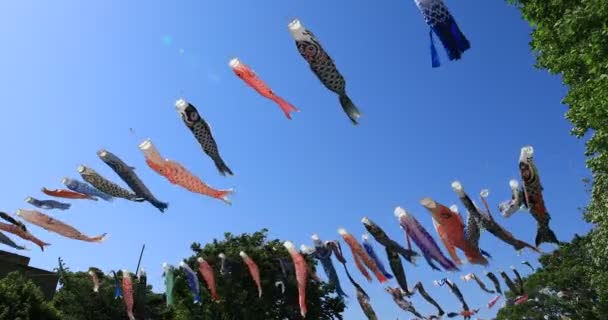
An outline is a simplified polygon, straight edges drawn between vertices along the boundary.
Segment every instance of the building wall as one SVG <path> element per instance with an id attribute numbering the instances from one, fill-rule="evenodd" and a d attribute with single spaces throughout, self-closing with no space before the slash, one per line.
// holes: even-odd
<path id="1" fill-rule="evenodd" d="M 40 287 L 46 299 L 51 300 L 54 296 L 59 278 L 57 274 L 53 272 L 28 266 L 30 258 L 3 251 L 0 250 L 0 278 L 4 277 L 8 274 L 15 271 L 19 271 L 23 273 L 37 285 Z"/>

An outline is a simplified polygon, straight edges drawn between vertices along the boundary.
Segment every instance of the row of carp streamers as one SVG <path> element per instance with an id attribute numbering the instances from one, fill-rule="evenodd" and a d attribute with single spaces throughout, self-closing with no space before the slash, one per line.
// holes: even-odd
<path id="1" fill-rule="evenodd" d="M 532 160 L 533 150 L 529 145 L 521 149 L 519 165 L 523 186 L 514 180 L 509 182 L 513 194 L 510 200 L 500 203 L 499 208 L 504 217 L 509 217 L 518 210 L 527 208 L 539 224 L 535 247 L 517 239 L 496 222 L 492 216 L 486 198 L 488 194 L 487 189 L 480 193 L 486 212 L 480 209 L 468 196 L 460 182 L 454 181 L 451 186 L 468 211 L 467 224 L 464 223 L 455 206 L 448 208 L 430 198 L 424 198 L 420 203 L 431 213 L 433 224 L 450 256 L 451 260 L 444 255 L 430 235 L 415 218 L 404 209 L 399 207 L 395 209 L 395 214 L 408 239 L 415 243 L 421 250 L 426 261 L 434 270 L 441 270 L 435 262 L 447 271 L 457 271 L 461 261 L 456 252 L 456 248 L 462 250 L 470 263 L 487 266 L 490 255 L 479 247 L 480 230 L 486 230 L 518 251 L 527 248 L 540 252 L 538 246 L 544 242 L 559 243 L 549 227 L 549 215 L 545 207 L 538 172 Z M 63 181 L 69 190 L 44 190 L 47 194 L 65 198 L 97 200 L 96 196 L 111 202 L 112 197 L 120 197 L 133 201 L 148 201 L 161 211 L 167 208 L 166 204 L 157 200 L 134 173 L 133 169 L 107 150 L 99 150 L 98 156 L 115 171 L 134 192 L 129 192 L 97 174 L 89 168 L 81 166 L 77 170 L 90 185 L 65 177 Z M 419 316 L 417 312 L 406 298 L 418 291 L 430 303 L 437 306 L 439 316 L 445 312 L 425 291 L 420 283 L 409 291 L 400 256 L 413 263 L 418 253 L 402 247 L 367 217 L 362 222 L 370 234 L 385 247 L 390 268 L 401 288 L 386 288 L 400 307 Z M 369 302 L 369 297 L 348 273 L 339 243 L 335 241 L 323 243 L 314 235 L 315 249 L 302 251 L 316 256 L 321 262 L 330 280 L 337 289 L 338 295 L 345 296 L 329 259 L 333 253 L 344 266 L 347 276 L 356 289 L 358 301 L 369 319 L 375 319 L 375 314 Z M 361 247 L 347 231 L 340 228 L 339 233 L 350 248 L 357 268 L 371 282 L 371 277 L 365 266 L 383 283 L 393 277 L 384 268 L 366 236 Z M 91 242 L 103 242 L 105 234 L 93 237 L 86 236 L 71 226 L 37 211 L 20 209 L 16 215 L 33 224 L 73 239 Z M 285 243 L 295 263 L 302 316 L 306 313 L 304 291 L 308 272 L 304 260 L 291 243 Z M 11 223 L 0 223 L 0 230 L 9 232 L 36 243 L 43 249 L 48 244 L 31 235 L 23 223 L 2 212 L 0 216 Z M 250 270 L 253 278 L 259 285 L 259 271 L 254 262 L 243 252 L 242 256 Z M 198 293 L 196 275 L 183 262 L 180 267 L 186 271 L 192 291 Z M 150 141 L 146 140 L 140 146 L 149 164 L 155 160 L 145 151 L 155 150 Z M 472 310 L 461 300 L 464 309 L 459 313 L 449 313 L 448 315 L 469 317 L 478 311 Z M 42 203 L 41 207 L 50 208 L 53 203 L 30 198 L 28 202 L 34 205 Z M 178 110 L 182 114 L 194 106 L 180 100 Z M 516 303 L 526 301 L 527 297 L 522 290 L 511 289 L 522 293 Z M 16 248 L 25 248 L 15 244 L 5 236 L 3 242 Z M 216 163 L 219 169 L 227 166 L 221 161 Z M 158 173 L 169 173 L 159 168 Z M 133 303 L 126 300 L 127 308 Z M 489 307 L 497 302 L 495 297 Z M 198 130 L 192 129 L 196 136 Z M 261 285 L 258 289 L 261 295 Z M 510 288 L 515 288 L 507 283 Z"/>
<path id="2" fill-rule="evenodd" d="M 370 283 L 375 276 L 381 284 L 395 278 L 399 288 L 385 288 L 400 308 L 410 312 L 419 318 L 423 318 L 408 299 L 418 292 L 428 302 L 437 308 L 437 314 L 426 319 L 440 319 L 446 312 L 425 290 L 420 282 L 410 289 L 405 274 L 401 257 L 413 264 L 419 254 L 411 249 L 410 240 L 419 248 L 427 264 L 434 270 L 459 271 L 462 262 L 455 249 L 461 249 L 469 263 L 487 266 L 491 255 L 479 247 L 481 231 L 486 230 L 518 251 L 527 248 L 540 253 L 538 247 L 542 242 L 559 243 L 548 224 L 550 218 L 544 204 L 538 171 L 532 160 L 533 150 L 529 145 L 521 149 L 519 164 L 523 186 L 513 179 L 509 184 L 512 190 L 512 198 L 498 205 L 503 217 L 509 217 L 521 209 L 527 208 L 538 221 L 538 232 L 534 246 L 516 238 L 495 221 L 485 198 L 489 195 L 487 189 L 479 192 L 486 211 L 481 210 L 465 191 L 461 183 L 457 181 L 450 184 L 468 212 L 466 225 L 454 204 L 449 208 L 427 197 L 420 202 L 430 213 L 435 228 L 450 257 L 445 256 L 433 238 L 414 216 L 401 207 L 397 207 L 394 213 L 408 240 L 408 249 L 402 246 L 370 219 L 366 217 L 361 221 L 369 234 L 385 249 L 391 273 L 388 272 L 371 244 L 369 235 L 364 235 L 362 243 L 358 243 L 352 235 L 341 227 L 338 232 L 350 249 L 357 269 Z M 349 280 L 356 289 L 356 297 L 368 319 L 376 319 L 369 297 L 360 285 L 355 282 L 347 268 L 339 241 L 321 241 L 318 235 L 312 235 L 314 248 L 303 246 L 298 253 L 291 242 L 285 243 L 295 265 L 302 316 L 306 316 L 305 287 L 308 275 L 317 280 L 314 271 L 308 269 L 302 255 L 312 255 L 319 260 L 330 283 L 341 297 L 347 296 L 341 285 L 331 258 L 332 254 L 342 264 Z M 515 283 L 504 271 L 500 273 L 509 290 L 517 295 L 516 299 L 507 303 L 521 304 L 530 299 L 523 286 L 523 281 L 518 271 L 513 268 L 516 278 Z M 488 302 L 488 308 L 492 308 L 501 297 L 502 291 L 497 277 L 489 271 L 486 275 L 494 285 L 494 290 L 490 290 L 475 274 L 468 274 L 462 277 L 466 281 L 474 280 L 482 291 L 492 294 L 499 293 Z M 448 318 L 460 316 L 468 319 L 480 309 L 470 309 L 456 285 L 447 279 L 442 279 L 437 285 L 447 285 L 462 304 L 462 311 L 447 313 Z M 201 275 L 207 284 L 213 300 L 218 300 L 212 267 L 201 256 L 198 260 Z M 200 301 L 200 291 L 196 273 L 183 261 L 180 266 L 184 271 L 196 301 Z M 241 256 L 248 268 L 261 296 L 262 292 L 259 269 L 253 260 L 242 251 Z M 172 292 L 172 268 L 165 264 L 166 292 Z M 220 255 L 221 263 L 220 273 L 225 274 L 226 266 L 230 264 L 224 255 Z M 285 284 L 280 281 L 276 283 L 284 289 Z"/>
<path id="3" fill-rule="evenodd" d="M 306 317 L 306 306 L 305 293 L 308 277 L 321 282 L 314 269 L 306 264 L 304 257 L 310 255 L 319 260 L 329 281 L 341 298 L 348 297 L 342 288 L 331 258 L 332 254 L 342 264 L 349 280 L 355 288 L 357 299 L 368 319 L 378 319 L 363 288 L 351 277 L 339 241 L 321 241 L 318 235 L 312 235 L 314 247 L 302 245 L 300 253 L 296 250 L 294 244 L 288 241 L 283 244 L 291 257 L 291 263 L 282 257 L 278 259 L 281 272 L 276 277 L 275 287 L 285 294 L 285 284 L 289 275 L 295 273 L 297 282 L 300 310 L 302 317 Z M 440 319 L 446 312 L 426 291 L 420 281 L 409 291 L 403 268 L 399 263 L 399 268 L 395 268 L 395 261 L 389 256 L 391 268 L 394 272 L 400 287 L 386 287 L 386 292 L 390 294 L 396 304 L 402 309 L 421 319 Z M 337 231 L 351 249 L 356 265 L 364 276 L 371 282 L 371 278 L 362 264 L 368 267 L 383 284 L 394 276 L 387 272 L 375 252 L 368 235 L 364 235 L 361 245 L 343 228 Z M 115 284 L 115 299 L 123 297 L 128 317 L 135 320 L 133 285 L 131 276 L 127 270 L 122 270 L 122 282 L 115 272 L 111 271 Z M 212 302 L 220 302 L 220 297 L 217 292 L 215 272 L 211 262 L 199 256 L 196 260 L 200 275 L 207 287 L 209 296 Z M 510 291 L 518 296 L 514 299 L 506 301 L 510 304 L 520 304 L 526 302 L 529 298 L 524 289 L 523 279 L 515 268 L 511 267 L 516 277 L 515 282 L 501 269 L 500 273 Z M 406 255 L 411 263 L 418 254 L 410 249 L 405 249 L 386 236 L 385 232 L 367 218 L 363 218 L 363 223 L 373 236 L 385 243 L 390 243 L 387 252 L 396 246 L 402 254 Z M 491 271 L 485 275 L 493 282 L 494 290 L 489 289 L 473 272 L 461 277 L 465 281 L 474 280 L 483 291 L 495 295 L 486 305 L 491 309 L 500 299 L 503 294 L 499 280 Z M 480 309 L 470 309 L 457 285 L 448 279 L 444 278 L 434 283 L 439 286 L 447 285 L 461 303 L 462 311 L 446 313 L 449 318 L 460 316 L 468 319 Z M 196 272 L 183 260 L 179 266 L 191 292 L 195 303 L 202 303 L 200 282 Z M 254 260 L 242 250 L 239 254 L 257 288 L 258 297 L 261 298 L 263 293 L 260 270 Z M 166 302 L 169 307 L 174 304 L 173 292 L 177 268 L 163 262 Z M 415 308 L 409 299 L 416 293 L 419 293 L 429 303 L 437 308 L 437 314 L 424 318 Z M 229 277 L 237 270 L 236 261 L 220 252 L 216 266 L 222 278 Z M 98 268 L 90 268 L 89 273 L 92 279 L 94 292 L 98 292 L 100 285 L 100 278 L 106 279 Z M 146 282 L 145 273 L 140 269 L 138 294 L 145 294 Z M 534 270 L 528 261 L 521 262 Z M 145 299 L 138 298 L 139 303 L 145 303 Z M 140 312 L 146 308 L 139 307 Z M 139 318 L 146 316 L 139 314 Z"/>
<path id="4" fill-rule="evenodd" d="M 462 250 L 470 263 L 487 265 L 490 255 L 478 246 L 481 230 L 485 229 L 519 251 L 526 247 L 539 252 L 538 246 L 544 242 L 559 243 L 549 227 L 549 215 L 544 205 L 538 172 L 532 161 L 533 148 L 523 147 L 519 162 L 523 186 L 513 179 L 510 183 L 513 198 L 498 205 L 505 218 L 522 208 L 528 209 L 538 223 L 536 247 L 517 239 L 494 220 L 485 199 L 487 192 L 481 192 L 486 211 L 481 210 L 469 197 L 457 180 L 452 186 L 468 212 L 467 223 L 463 222 L 455 207 L 448 208 L 430 198 L 423 199 L 421 203 L 432 215 L 433 223 L 451 258 L 445 257 L 434 240 L 415 218 L 399 207 L 395 212 L 402 228 L 410 239 L 420 248 L 427 263 L 435 270 L 441 270 L 433 261 L 448 271 L 456 271 L 461 263 L 455 248 Z M 122 187 L 97 173 L 94 169 L 81 165 L 77 170 L 85 182 L 68 178 L 61 179 L 67 189 L 42 190 L 46 195 L 63 198 L 113 201 L 114 197 L 137 202 L 147 201 L 163 213 L 169 205 L 157 199 L 136 174 L 134 169 L 117 156 L 106 150 L 99 150 L 98 155 L 128 186 L 131 190 Z M 361 114 L 346 92 L 345 81 L 333 61 L 310 30 L 306 29 L 300 20 L 294 19 L 287 27 L 295 40 L 298 51 L 324 86 L 338 95 L 340 104 L 351 121 L 356 125 Z M 442 0 L 415 0 L 430 28 L 432 66 L 439 67 L 439 61 L 433 41 L 433 34 L 439 37 L 451 60 L 460 59 L 463 53 L 471 47 Z M 408 287 L 400 256 L 413 263 L 418 253 L 400 246 L 366 217 L 362 222 L 373 237 L 385 247 L 391 270 L 401 288 L 386 288 L 400 307 L 422 318 L 405 298 L 417 291 L 438 309 L 440 317 L 444 313 L 419 283 L 411 291 Z M 215 198 L 230 204 L 229 196 L 233 193 L 232 189 L 216 189 L 209 186 L 177 162 L 162 157 L 151 140 L 147 138 L 139 146 L 149 167 L 172 183 L 191 191 Z M 210 127 L 191 103 L 180 98 L 175 106 L 183 121 L 222 175 L 234 174 L 221 157 Z M 339 242 L 333 241 L 323 243 L 314 235 L 315 249 L 304 251 L 318 258 L 339 295 L 346 296 L 340 286 L 330 258 L 332 254 L 343 264 L 350 281 L 355 286 L 359 303 L 369 319 L 376 319 L 375 314 L 369 303 L 369 297 L 348 273 Z M 373 280 L 366 267 L 383 283 L 394 277 L 385 270 L 366 237 L 361 247 L 343 228 L 338 231 L 351 249 L 356 266 L 368 281 Z M 91 242 L 102 242 L 106 237 L 106 233 L 96 236 L 87 236 L 71 226 L 38 211 L 21 209 L 15 215 L 28 222 L 70 238 Z M 228 62 L 235 74 L 263 96 L 277 103 L 287 118 L 291 120 L 291 113 L 299 110 L 274 92 L 249 66 L 235 58 Z M 299 290 L 301 314 L 305 317 L 306 309 L 304 293 L 308 271 L 301 255 L 289 241 L 284 244 L 293 259 Z M 32 235 L 22 222 L 2 212 L 1 217 L 9 223 L 0 223 L 0 229 L 35 243 L 43 250 L 48 244 Z M 128 272 L 123 272 L 122 284 L 129 317 L 133 319 L 132 281 Z M 67 210 L 71 204 L 50 200 L 39 200 L 29 196 L 26 201 L 37 208 Z M 243 251 L 241 255 L 248 267 L 261 295 L 258 267 Z M 196 275 L 183 261 L 180 266 L 185 272 L 197 300 L 198 282 Z M 200 272 L 210 288 L 214 286 L 209 265 L 200 257 Z M 463 312 L 449 313 L 449 317 L 461 315 L 467 319 L 473 314 L 462 298 Z M 0 241 L 16 249 L 25 249 L 0 232 Z M 444 280 L 456 295 L 457 287 L 448 280 Z M 173 269 L 166 267 L 165 276 Z M 216 293 L 212 293 L 213 299 L 217 299 Z"/>

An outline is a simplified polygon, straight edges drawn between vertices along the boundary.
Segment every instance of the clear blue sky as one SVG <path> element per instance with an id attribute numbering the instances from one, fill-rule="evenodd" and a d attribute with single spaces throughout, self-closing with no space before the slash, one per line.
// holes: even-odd
<path id="1" fill-rule="evenodd" d="M 570 124 L 563 117 L 566 107 L 559 103 L 566 91 L 559 78 L 533 68 L 534 58 L 528 47 L 530 29 L 516 9 L 500 1 L 448 1 L 449 7 L 473 46 L 459 62 L 448 63 L 442 48 L 442 68 L 430 68 L 428 29 L 412 0 L 355 1 L 337 0 L 202 1 L 136 2 L 114 1 L 4 2 L 0 5 L 1 50 L 0 55 L 0 127 L 2 210 L 10 212 L 27 207 L 23 200 L 27 196 L 43 197 L 40 187 L 59 188 L 62 176 L 78 177 L 77 165 L 89 165 L 108 177 L 119 179 L 94 154 L 103 146 L 130 163 L 158 198 L 171 204 L 165 215 L 149 205 L 118 201 L 113 203 L 77 201 L 69 212 L 50 212 L 90 235 L 108 231 L 111 237 L 104 244 L 91 244 L 63 238 L 32 226 L 33 233 L 53 244 L 43 253 L 29 244 L 33 267 L 54 268 L 60 255 L 72 270 L 135 268 L 141 244 L 147 243 L 143 262 L 155 291 L 162 291 L 161 262 L 176 263 L 191 254 L 189 244 L 223 237 L 223 232 L 252 232 L 268 226 L 273 237 L 309 244 L 312 232 L 326 239 L 338 238 L 337 227 L 344 227 L 359 238 L 364 230 L 359 219 L 368 215 L 395 239 L 404 241 L 392 211 L 399 204 L 412 212 L 434 234 L 429 214 L 417 202 L 428 195 L 447 205 L 459 202 L 449 183 L 459 178 L 472 194 L 489 187 L 493 206 L 510 196 L 508 180 L 518 176 L 517 161 L 521 146 L 534 145 L 554 230 L 562 241 L 589 230 L 579 210 L 588 200 L 580 179 L 588 175 L 583 159 L 584 144 L 569 135 Z M 364 114 L 359 127 L 353 127 L 340 108 L 337 97 L 322 86 L 299 55 L 286 25 L 295 16 L 317 35 L 346 78 L 348 92 Z M 133 127 L 141 138 L 150 137 L 164 156 L 179 161 L 214 187 L 237 187 L 233 207 L 173 186 L 148 168 L 129 128 Z M 182 96 L 194 103 L 211 125 L 222 155 L 237 176 L 221 178 L 173 109 L 175 100 Z M 259 96 L 232 73 L 227 62 L 235 55 L 254 68 L 273 89 L 303 111 L 288 122 L 274 103 Z M 409 282 L 421 281 L 446 310 L 459 310 L 459 304 L 446 288 L 433 287 L 432 280 L 445 276 L 421 263 L 417 268 L 406 264 Z M 518 257 L 512 249 L 485 233 L 480 243 L 494 255 L 489 271 L 516 265 L 525 274 L 528 269 L 518 263 L 524 258 L 536 262 L 537 255 L 527 252 Z M 377 282 L 368 285 L 357 271 L 356 276 L 370 294 L 380 319 L 411 318 L 399 310 Z M 519 237 L 533 242 L 536 224 L 529 214 L 521 213 L 509 220 L 497 219 Z M 453 273 L 471 307 L 483 307 L 491 296 L 481 293 L 473 283 L 464 283 Z M 345 313 L 346 320 L 364 317 L 354 299 Z M 416 296 L 415 306 L 425 313 L 435 310 Z M 468 265 L 463 272 L 483 272 L 482 268 Z M 486 318 L 495 314 L 483 308 L 480 317 Z M 344 276 L 342 280 L 349 293 L 354 291 Z"/>

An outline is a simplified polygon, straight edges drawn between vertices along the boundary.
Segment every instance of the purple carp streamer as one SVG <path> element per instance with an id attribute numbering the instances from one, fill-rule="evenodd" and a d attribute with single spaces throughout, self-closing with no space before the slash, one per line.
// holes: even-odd
<path id="1" fill-rule="evenodd" d="M 459 197 L 464 206 L 477 221 L 479 221 L 482 227 L 504 242 L 512 246 L 516 251 L 520 251 L 527 247 L 538 253 L 539 249 L 521 240 L 515 238 L 512 234 L 497 223 L 489 213 L 483 214 L 466 193 L 462 185 L 459 181 L 454 181 L 451 186 L 454 191 Z"/>
<path id="2" fill-rule="evenodd" d="M 419 247 L 428 263 L 434 270 L 441 270 L 434 265 L 432 261 L 437 261 L 446 271 L 459 271 L 458 267 L 448 258 L 443 254 L 437 244 L 432 237 L 422 225 L 418 221 L 415 217 L 410 214 L 404 209 L 398 206 L 394 211 L 395 216 L 397 217 L 401 226 L 409 238 Z"/>
<path id="3" fill-rule="evenodd" d="M 308 63 L 312 71 L 326 88 L 338 95 L 341 106 L 353 124 L 357 125 L 361 113 L 346 93 L 346 82 L 344 78 L 338 70 L 332 59 L 323 48 L 312 32 L 306 29 L 299 19 L 294 19 L 287 25 L 290 33 L 294 39 L 298 50 L 301 55 Z"/>
<path id="4" fill-rule="evenodd" d="M 200 288 L 197 276 L 195 272 L 183 261 L 182 260 L 179 265 L 182 270 L 183 268 L 184 273 L 185 273 L 188 286 L 194 297 L 194 302 L 195 304 L 200 302 Z"/>
<path id="5" fill-rule="evenodd" d="M 495 291 L 488 289 L 486 285 L 473 273 L 470 273 L 463 276 L 461 276 L 461 279 L 465 281 L 469 281 L 474 280 L 480 288 L 482 290 L 490 294 L 494 294 L 496 292 Z"/>
<path id="6" fill-rule="evenodd" d="M 515 213 L 523 209 L 523 208 L 527 208 L 527 204 L 525 200 L 525 195 L 523 187 L 520 187 L 518 181 L 513 179 L 509 181 L 509 185 L 511 189 L 512 193 L 511 199 L 503 202 L 499 203 L 498 207 L 500 212 L 503 217 L 508 218 L 512 216 Z"/>
<path id="7" fill-rule="evenodd" d="M 68 210 L 71 206 L 71 204 L 59 202 L 60 201 L 50 200 L 39 200 L 35 198 L 31 197 L 27 197 L 24 201 L 40 209 L 50 210 L 53 209 L 64 210 Z"/>
<path id="8" fill-rule="evenodd" d="M 551 243 L 560 244 L 553 231 L 550 229 L 549 224 L 551 218 L 544 202 L 543 189 L 538 171 L 534 163 L 533 158 L 534 150 L 532 146 L 526 146 L 521 149 L 519 161 L 519 166 L 521 178 L 523 182 L 525 200 L 530 212 L 537 222 L 537 233 L 535 241 L 537 246 L 543 243 Z"/>
<path id="9" fill-rule="evenodd" d="M 77 240 L 89 242 L 95 242 L 99 243 L 104 241 L 106 238 L 106 233 L 97 236 L 91 237 L 85 235 L 73 227 L 64 223 L 61 221 L 34 210 L 30 210 L 18 209 L 16 215 L 22 218 L 26 221 L 49 231 L 54 232 L 63 236 Z"/>
<path id="10" fill-rule="evenodd" d="M 430 27 L 431 31 L 429 32 L 431 47 L 432 67 L 440 67 L 440 61 L 434 44 L 433 33 L 438 36 L 448 55 L 449 60 L 456 60 L 461 59 L 463 53 L 470 48 L 470 43 L 458 26 L 455 20 L 442 0 L 415 0 L 417 6 L 421 12 L 426 22 Z"/>
<path id="11" fill-rule="evenodd" d="M 380 259 L 377 255 L 372 245 L 369 240 L 369 236 L 366 234 L 362 236 L 362 243 L 361 243 L 363 247 L 367 253 L 372 259 L 375 262 L 379 269 L 382 273 L 387 279 L 391 279 L 394 277 L 389 273 L 387 272 L 384 266 L 384 265 Z"/>

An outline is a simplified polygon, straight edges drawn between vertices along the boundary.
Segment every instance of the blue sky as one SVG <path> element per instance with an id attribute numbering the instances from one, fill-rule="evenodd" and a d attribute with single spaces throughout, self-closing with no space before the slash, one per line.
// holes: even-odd
<path id="1" fill-rule="evenodd" d="M 189 247 L 194 240 L 203 243 L 222 237 L 224 232 L 252 232 L 268 226 L 273 237 L 309 244 L 311 234 L 317 233 L 324 239 L 338 238 L 337 227 L 343 227 L 358 237 L 365 231 L 359 220 L 366 215 L 379 224 L 395 239 L 404 241 L 392 212 L 397 204 L 410 210 L 434 234 L 430 217 L 417 201 L 428 195 L 447 205 L 459 202 L 449 183 L 458 178 L 472 194 L 489 187 L 492 206 L 509 197 L 508 179 L 518 177 L 517 162 L 520 148 L 528 143 L 534 146 L 554 230 L 562 241 L 589 230 L 580 213 L 588 198 L 580 180 L 589 174 L 584 165 L 584 143 L 569 135 L 570 124 L 562 117 L 566 109 L 560 102 L 566 91 L 557 77 L 533 68 L 534 58 L 528 47 L 530 29 L 516 9 L 500 1 L 448 1 L 448 5 L 473 46 L 459 62 L 448 63 L 441 47 L 443 67 L 431 69 L 427 27 L 412 0 L 336 1 L 178 1 L 153 4 L 111 0 L 100 2 L 64 1 L 51 3 L 34 1 L 4 2 L 0 4 L 0 29 L 3 49 L 0 53 L 0 137 L 3 210 L 9 212 L 26 207 L 25 196 L 44 198 L 39 189 L 59 187 L 63 176 L 79 177 L 75 168 L 82 163 L 113 179 L 119 179 L 94 154 L 105 147 L 133 166 L 158 198 L 171 204 L 165 215 L 149 205 L 118 201 L 112 203 L 76 201 L 70 211 L 50 213 L 91 235 L 107 231 L 111 236 L 104 244 L 91 244 L 63 238 L 32 226 L 33 233 L 53 244 L 44 253 L 30 245 L 31 266 L 53 268 L 60 255 L 72 270 L 135 268 L 142 243 L 147 244 L 142 263 L 155 290 L 162 290 L 161 262 L 177 263 L 191 254 Z M 316 34 L 347 80 L 347 91 L 363 113 L 360 127 L 354 127 L 340 109 L 337 96 L 323 88 L 298 53 L 286 25 L 295 16 Z M 150 137 L 164 156 L 178 161 L 216 188 L 236 187 L 233 207 L 173 186 L 146 166 L 130 127 L 142 138 Z M 193 103 L 210 123 L 224 159 L 237 176 L 221 177 L 174 111 L 174 101 L 182 96 Z M 302 110 L 289 122 L 276 105 L 258 95 L 233 74 L 227 63 L 235 56 L 251 66 L 279 94 Z M 432 280 L 445 276 L 422 263 L 417 267 L 406 265 L 409 282 L 421 281 L 446 310 L 459 310 L 459 304 L 446 288 L 433 287 Z M 524 258 L 536 262 L 537 255 L 527 252 L 521 256 L 486 233 L 480 243 L 495 256 L 488 271 L 516 265 L 523 274 L 529 271 L 518 263 Z M 377 282 L 369 284 L 357 273 L 381 319 L 410 319 L 410 315 L 399 310 Z M 529 214 L 521 213 L 509 219 L 497 219 L 521 238 L 533 242 L 536 224 Z M 484 307 L 490 297 L 452 274 L 472 307 Z M 349 302 L 345 319 L 361 319 L 363 315 L 355 300 Z M 434 309 L 416 296 L 415 306 L 426 314 Z M 484 268 L 468 265 L 463 272 L 482 272 Z M 483 308 L 480 317 L 486 318 L 495 314 Z"/>

